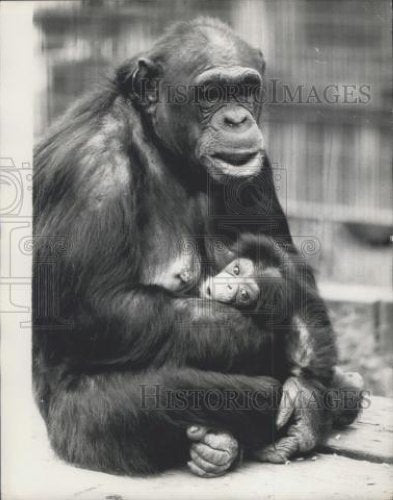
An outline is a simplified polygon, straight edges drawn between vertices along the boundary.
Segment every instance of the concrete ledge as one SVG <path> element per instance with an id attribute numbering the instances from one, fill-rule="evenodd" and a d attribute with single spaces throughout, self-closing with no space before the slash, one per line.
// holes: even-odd
<path id="1" fill-rule="evenodd" d="M 321 499 L 358 500 L 389 500 L 392 493 L 393 467 L 385 463 L 373 463 L 362 459 L 369 450 L 373 440 L 385 440 L 385 445 L 373 443 L 373 456 L 384 462 L 392 458 L 393 452 L 391 445 L 392 427 L 384 425 L 389 421 L 392 402 L 381 397 L 364 412 L 359 422 L 347 429 L 345 438 L 337 439 L 337 432 L 333 435 L 324 452 L 314 454 L 307 458 L 294 460 L 287 465 L 248 463 L 235 471 L 217 479 L 204 479 L 193 476 L 186 470 L 174 470 L 158 476 L 146 478 L 121 477 L 74 468 L 57 459 L 50 449 L 42 420 L 34 409 L 29 421 L 33 423 L 31 436 L 24 440 L 25 453 L 8 459 L 15 460 L 13 468 L 7 467 L 3 471 L 3 484 L 2 499 L 7 500 L 141 500 L 149 499 L 172 500 L 264 500 L 268 499 L 309 500 Z M 351 453 L 359 459 L 348 458 Z M 339 452 L 348 456 L 338 456 Z"/>

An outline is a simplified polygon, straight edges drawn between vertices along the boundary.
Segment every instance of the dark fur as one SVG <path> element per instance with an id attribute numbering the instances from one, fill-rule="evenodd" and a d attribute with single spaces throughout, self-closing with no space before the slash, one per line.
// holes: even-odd
<path id="1" fill-rule="evenodd" d="M 316 377 L 325 384 L 329 384 L 332 377 L 337 355 L 332 327 L 325 305 L 319 295 L 311 269 L 303 257 L 284 241 L 270 236 L 250 234 L 246 233 L 240 237 L 234 249 L 238 257 L 249 258 L 255 265 L 255 278 L 260 290 L 258 301 L 247 311 L 258 325 L 271 324 L 276 333 L 281 332 L 288 336 L 288 361 L 300 374 L 309 378 Z M 307 332 L 307 338 L 300 336 L 294 323 L 295 318 L 303 323 Z M 298 360 L 300 351 L 306 350 L 310 353 L 307 362 L 302 367 Z M 278 273 L 270 273 L 272 269 Z"/>
<path id="2" fill-rule="evenodd" d="M 352 423 L 358 415 L 361 408 L 363 393 L 361 388 L 353 385 L 349 377 L 335 368 L 336 350 L 331 323 L 325 305 L 320 297 L 310 268 L 304 258 L 279 239 L 264 235 L 246 234 L 240 236 L 233 250 L 237 258 L 248 258 L 254 263 L 254 278 L 261 292 L 255 304 L 250 304 L 244 312 L 251 317 L 258 327 L 269 323 L 276 334 L 284 337 L 283 344 L 287 355 L 285 359 L 286 367 L 293 375 L 302 377 L 306 380 L 317 380 L 323 382 L 329 391 L 329 398 L 334 398 L 334 404 L 329 402 L 333 424 L 340 427 Z M 297 330 L 300 323 L 305 326 L 303 335 Z M 268 273 L 272 268 L 279 273 Z"/>
<path id="3" fill-rule="evenodd" d="M 157 258 L 170 259 L 173 239 L 202 235 L 204 239 L 219 235 L 222 240 L 232 242 L 244 231 L 274 235 L 292 246 L 287 223 L 274 190 L 270 165 L 265 156 L 262 174 L 249 185 L 261 182 L 265 189 L 254 197 L 246 218 L 227 211 L 225 186 L 216 185 L 207 195 L 208 179 L 199 166 L 160 142 L 145 114 L 145 104 L 129 92 L 129 83 L 137 68 L 135 58 L 122 67 L 108 88 L 77 103 L 49 132 L 36 149 L 34 185 L 35 247 L 33 301 L 34 313 L 33 368 L 35 394 L 52 446 L 59 456 L 79 466 L 118 473 L 152 473 L 186 461 L 188 450 L 185 429 L 190 424 L 200 423 L 232 432 L 244 447 L 259 446 L 272 440 L 271 431 L 276 409 L 272 405 L 264 409 L 213 411 L 207 407 L 173 410 L 144 408 L 141 399 L 141 386 L 177 391 L 185 389 L 231 391 L 244 400 L 248 391 L 263 390 L 267 401 L 280 390 L 280 383 L 287 377 L 282 347 L 276 345 L 270 327 L 257 329 L 251 320 L 233 308 L 215 303 L 206 315 L 199 299 L 177 297 L 159 286 L 141 283 L 144 273 Z M 171 47 L 182 47 L 185 41 L 200 37 L 200 27 L 204 25 L 230 33 L 222 23 L 200 20 L 194 23 L 177 25 L 150 53 L 164 70 Z M 203 51 L 197 46 L 194 54 L 183 55 L 188 66 L 197 63 Z M 210 257 L 202 242 L 197 248 L 202 261 L 209 261 Z M 250 49 L 232 35 L 240 53 Z M 328 377 L 332 361 L 322 365 Z M 155 234 L 161 226 L 164 230 L 155 241 Z"/>

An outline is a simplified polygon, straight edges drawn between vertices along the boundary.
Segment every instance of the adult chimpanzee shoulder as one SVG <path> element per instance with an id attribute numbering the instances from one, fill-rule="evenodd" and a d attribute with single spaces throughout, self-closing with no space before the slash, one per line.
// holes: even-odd
<path id="1" fill-rule="evenodd" d="M 54 450 L 67 461 L 93 469 L 127 474 L 159 471 L 187 461 L 193 473 L 209 477 L 221 474 L 236 464 L 241 450 L 252 453 L 275 441 L 272 431 L 281 387 L 290 374 L 280 336 L 274 334 L 269 325 L 257 327 L 250 317 L 229 305 L 210 300 L 207 308 L 202 298 L 177 293 L 186 273 L 197 284 L 244 231 L 278 237 L 292 247 L 287 222 L 276 196 L 259 124 L 261 108 L 260 95 L 264 65 L 261 53 L 249 46 L 222 23 L 208 18 L 174 25 L 150 50 L 119 67 L 110 87 L 77 103 L 49 132 L 36 149 L 34 185 L 35 244 L 33 305 L 34 311 L 33 364 L 35 395 Z M 325 321 L 318 366 L 306 367 L 307 387 L 314 386 L 321 393 L 329 382 L 335 362 L 335 349 L 330 325 L 320 308 L 312 321 Z M 309 410 L 306 420 L 312 438 L 299 446 L 300 451 L 312 448 L 319 440 L 319 413 Z M 220 404 L 206 397 L 214 393 Z"/>

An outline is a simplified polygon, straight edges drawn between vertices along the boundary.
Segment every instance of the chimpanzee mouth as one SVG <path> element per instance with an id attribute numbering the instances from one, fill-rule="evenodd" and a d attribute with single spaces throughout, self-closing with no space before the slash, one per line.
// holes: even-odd
<path id="1" fill-rule="evenodd" d="M 236 151 L 226 152 L 222 152 L 212 155 L 213 160 L 223 163 L 230 166 L 237 167 L 241 167 L 256 166 L 256 163 L 260 163 L 262 158 L 261 151 L 257 151 L 235 152 Z"/>

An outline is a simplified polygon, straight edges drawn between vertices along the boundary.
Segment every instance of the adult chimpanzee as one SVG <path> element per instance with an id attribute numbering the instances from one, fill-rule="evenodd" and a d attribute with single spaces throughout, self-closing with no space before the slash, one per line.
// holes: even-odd
<path id="1" fill-rule="evenodd" d="M 175 25 L 145 55 L 131 60 L 119 69 L 110 87 L 80 102 L 57 123 L 38 147 L 35 156 L 34 202 L 35 222 L 33 366 L 35 393 L 53 448 L 62 458 L 81 466 L 120 473 L 148 473 L 186 462 L 191 452 L 190 468 L 194 473 L 208 477 L 220 475 L 236 463 L 240 448 L 252 452 L 272 442 L 276 409 L 275 400 L 288 376 L 281 336 L 274 336 L 270 327 L 256 328 L 250 318 L 226 304 L 210 301 L 207 309 L 197 297 L 179 297 L 163 287 L 169 273 L 177 279 L 186 267 L 199 279 L 243 231 L 279 237 L 294 253 L 286 219 L 277 199 L 258 121 L 261 110 L 259 95 L 264 65 L 261 53 L 240 40 L 226 25 L 214 20 L 200 19 Z M 336 358 L 335 344 L 325 308 L 308 312 L 318 334 L 311 340 L 318 362 L 310 366 L 300 365 L 297 387 L 320 397 L 331 380 Z M 303 420 L 310 432 L 297 451 L 311 450 L 322 436 L 320 410 L 294 407 L 294 416 Z M 212 389 L 217 397 L 230 396 L 232 404 L 218 407 L 204 395 Z M 312 274 L 308 274 L 309 287 L 315 287 Z"/>

